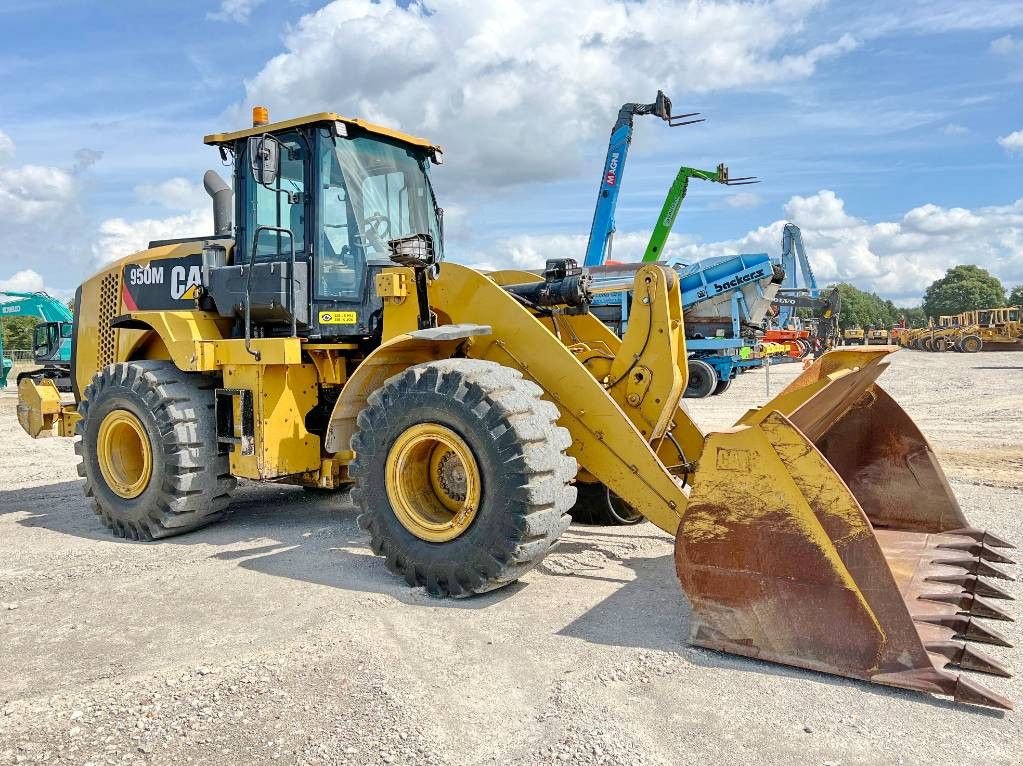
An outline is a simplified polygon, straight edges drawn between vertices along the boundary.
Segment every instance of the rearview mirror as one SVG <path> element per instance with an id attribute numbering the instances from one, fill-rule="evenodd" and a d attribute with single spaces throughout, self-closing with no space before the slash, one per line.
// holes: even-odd
<path id="1" fill-rule="evenodd" d="M 249 138 L 249 152 L 250 166 L 254 180 L 263 186 L 272 187 L 276 186 L 279 174 L 281 149 L 279 141 L 273 135 L 265 134 L 261 136 L 254 136 Z"/>

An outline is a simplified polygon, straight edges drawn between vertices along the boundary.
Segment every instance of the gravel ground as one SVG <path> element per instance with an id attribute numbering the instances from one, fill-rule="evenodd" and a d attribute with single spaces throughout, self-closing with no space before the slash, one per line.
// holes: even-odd
<path id="1" fill-rule="evenodd" d="M 503 591 L 465 601 L 436 601 L 396 580 L 370 554 L 346 498 L 272 486 L 243 485 L 227 522 L 158 544 L 123 543 L 108 536 L 81 496 L 70 439 L 30 440 L 18 428 L 10 393 L 0 401 L 0 763 L 149 764 L 547 764 L 1015 764 L 1023 762 L 1020 715 L 954 705 L 948 701 L 688 647 L 684 640 L 688 611 L 674 575 L 669 538 L 648 524 L 626 529 L 572 527 L 540 568 Z M 1023 354 L 936 355 L 902 351 L 882 380 L 932 439 L 971 522 L 1021 541 Z M 703 427 L 723 427 L 767 396 L 763 372 L 744 375 L 726 395 L 692 403 L 690 410 Z M 977 677 L 998 692 L 1023 701 L 1020 681 Z M 792 364 L 770 371 L 774 392 L 799 371 Z M 992 649 L 991 653 L 1011 662 L 1015 651 Z M 1020 644 L 1016 622 L 1002 630 Z"/>

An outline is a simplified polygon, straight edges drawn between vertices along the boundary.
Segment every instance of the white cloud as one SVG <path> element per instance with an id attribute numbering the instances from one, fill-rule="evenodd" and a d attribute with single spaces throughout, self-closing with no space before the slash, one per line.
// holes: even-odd
<path id="1" fill-rule="evenodd" d="M 918 303 L 925 287 L 955 264 L 970 263 L 981 265 L 1010 285 L 1023 281 L 1023 198 L 1010 205 L 971 209 L 942 207 L 928 203 L 908 211 L 898 220 L 872 223 L 846 213 L 844 201 L 827 189 L 809 197 L 795 196 L 784 206 L 786 218 L 800 226 L 811 263 L 820 284 L 847 280 L 862 289 L 874 291 L 901 304 Z M 456 259 L 486 268 L 540 268 L 547 257 L 581 256 L 585 248 L 586 235 L 518 236 L 501 239 L 484 254 L 466 254 Z M 687 236 L 671 235 L 665 249 L 665 257 L 689 262 L 717 255 L 763 252 L 779 256 L 785 219 L 779 219 L 734 240 L 700 243 Z M 648 233 L 626 232 L 615 234 L 614 259 L 625 261 L 639 260 L 647 242 Z"/>
<path id="2" fill-rule="evenodd" d="M 208 197 L 201 185 L 181 177 L 177 177 L 155 184 L 143 184 L 135 187 L 135 194 L 143 202 L 154 204 L 172 210 L 192 210 L 201 206 Z"/>
<path id="3" fill-rule="evenodd" d="M 758 194 L 750 192 L 740 192 L 728 196 L 725 199 L 726 204 L 734 208 L 751 208 L 756 207 L 762 204 L 762 199 Z"/>
<path id="4" fill-rule="evenodd" d="M 1023 130 L 1017 130 L 997 139 L 999 144 L 1010 154 L 1023 153 Z"/>
<path id="5" fill-rule="evenodd" d="M 953 123 L 946 124 L 942 130 L 945 135 L 952 136 L 960 136 L 968 133 L 969 129 L 961 125 Z"/>
<path id="6" fill-rule="evenodd" d="M 13 157 L 15 148 L 13 141 L 7 134 L 0 130 L 0 165 L 3 165 Z"/>
<path id="7" fill-rule="evenodd" d="M 102 265 L 145 249 L 150 241 L 154 240 L 210 234 L 213 230 L 212 210 L 208 207 L 161 219 L 146 219 L 131 221 L 120 218 L 105 219 L 99 226 L 99 236 L 92 246 L 92 253 L 96 265 Z"/>
<path id="8" fill-rule="evenodd" d="M 793 41 L 818 1 L 800 0 L 746 4 L 711 0 L 670 6 L 659 0 L 625 3 L 614 0 L 579 0 L 567 4 L 544 0 L 432 0 L 399 7 L 394 0 L 339 0 L 301 18 L 284 36 L 285 52 L 271 59 L 246 85 L 246 105 L 269 104 L 273 116 L 286 117 L 330 108 L 430 136 L 449 148 L 443 182 L 499 186 L 561 177 L 580 166 L 579 146 L 605 133 L 623 100 L 651 100 L 659 87 L 676 98 L 676 109 L 684 112 L 692 94 L 725 89 L 763 87 L 810 77 L 821 62 L 851 50 L 858 44 L 850 35 L 807 49 L 794 49 Z M 233 118 L 243 120 L 247 112 L 240 103 L 233 110 Z"/>
<path id="9" fill-rule="evenodd" d="M 30 164 L 18 165 L 13 163 L 16 151 L 15 142 L 5 133 L 0 130 L 0 221 L 3 227 L 4 254 L 3 259 L 4 273 L 13 275 L 2 281 L 10 289 L 43 290 L 42 280 L 37 270 L 45 270 L 45 264 L 59 260 L 65 270 L 74 271 L 80 263 L 79 257 L 84 225 L 80 203 L 82 174 L 87 168 L 86 157 L 77 158 L 73 167 L 67 168 Z M 48 289 L 53 294 L 61 291 Z"/>
<path id="10" fill-rule="evenodd" d="M 823 190 L 809 197 L 794 196 L 787 202 L 784 209 L 787 217 L 794 221 L 813 221 L 815 228 L 824 230 L 848 228 L 858 222 L 845 212 L 843 200 L 830 190 Z"/>
<path id="11" fill-rule="evenodd" d="M 44 290 L 44 281 L 42 276 L 34 270 L 29 269 L 26 269 L 15 272 L 10 278 L 0 280 L 0 292 L 11 290 L 19 292 L 36 292 Z M 4 296 L 0 296 L 1 301 Z"/>
<path id="12" fill-rule="evenodd" d="M 1023 55 L 1023 40 L 1019 40 L 1010 35 L 1005 35 L 994 40 L 990 43 L 989 50 L 996 55 L 1011 56 Z"/>
<path id="13" fill-rule="evenodd" d="M 218 11 L 206 14 L 209 19 L 221 21 L 232 21 L 240 23 L 246 23 L 249 19 L 253 10 L 264 2 L 264 0 L 222 0 Z"/>
<path id="14" fill-rule="evenodd" d="M 17 223 L 41 222 L 45 219 L 54 217 L 76 202 L 76 185 L 71 173 L 61 168 L 32 165 L 24 165 L 15 167 L 0 167 L 0 220 Z"/>

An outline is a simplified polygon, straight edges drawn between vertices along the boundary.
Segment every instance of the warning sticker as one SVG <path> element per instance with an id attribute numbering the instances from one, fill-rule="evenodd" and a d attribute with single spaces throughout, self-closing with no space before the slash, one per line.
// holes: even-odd
<path id="1" fill-rule="evenodd" d="M 357 313 L 354 311 L 319 311 L 319 324 L 353 325 L 357 323 Z"/>

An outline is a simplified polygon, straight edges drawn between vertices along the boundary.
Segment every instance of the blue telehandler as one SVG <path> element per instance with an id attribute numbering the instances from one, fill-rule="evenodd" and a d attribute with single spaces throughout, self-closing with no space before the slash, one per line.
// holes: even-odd
<path id="1" fill-rule="evenodd" d="M 615 229 L 615 213 L 629 149 L 632 140 L 635 116 L 651 114 L 663 120 L 671 127 L 693 124 L 705 119 L 688 119 L 698 116 L 696 112 L 676 115 L 672 113 L 672 102 L 660 89 L 654 102 L 649 104 L 623 103 L 611 132 L 610 138 L 583 265 L 587 267 L 601 266 L 610 257 Z"/>

